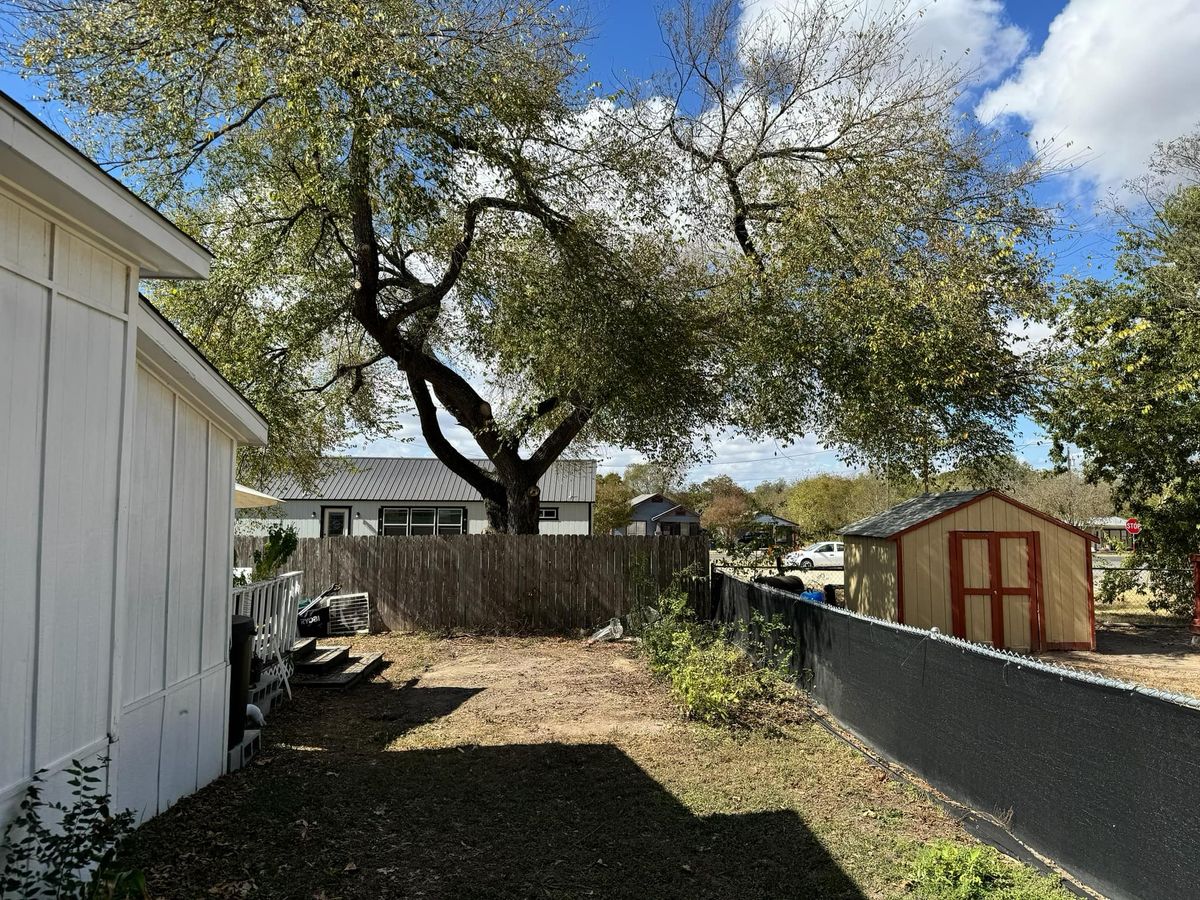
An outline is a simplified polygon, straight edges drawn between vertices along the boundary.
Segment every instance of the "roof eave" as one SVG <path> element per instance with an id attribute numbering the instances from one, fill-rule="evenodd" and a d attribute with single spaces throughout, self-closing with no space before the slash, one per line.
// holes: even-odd
<path id="1" fill-rule="evenodd" d="M 213 256 L 203 247 L 12 99 L 0 91 L 0 172 L 4 180 L 39 204 L 49 207 L 58 215 L 74 223 L 100 241 L 137 260 L 142 278 L 198 279 L 207 277 Z"/>
<path id="2" fill-rule="evenodd" d="M 266 446 L 268 439 L 268 426 L 264 417 L 223 378 L 206 358 L 188 342 L 145 298 L 141 298 L 138 306 L 137 337 L 138 360 L 166 379 L 178 390 L 206 411 L 242 445 L 258 447 Z"/>

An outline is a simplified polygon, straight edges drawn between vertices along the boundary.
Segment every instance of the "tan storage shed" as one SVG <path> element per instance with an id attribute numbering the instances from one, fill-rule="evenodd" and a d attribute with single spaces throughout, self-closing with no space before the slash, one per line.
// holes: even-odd
<path id="1" fill-rule="evenodd" d="M 844 528 L 847 607 L 857 612 L 921 628 L 936 627 L 944 633 L 1010 650 L 1095 649 L 1092 553 L 1093 535 L 1021 503 L 995 490 L 942 492 L 914 498 Z"/>

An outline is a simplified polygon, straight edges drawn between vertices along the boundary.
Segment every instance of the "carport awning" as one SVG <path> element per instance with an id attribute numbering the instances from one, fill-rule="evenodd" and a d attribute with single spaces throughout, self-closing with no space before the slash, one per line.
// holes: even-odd
<path id="1" fill-rule="evenodd" d="M 258 508 L 276 505 L 285 501 L 241 484 L 235 484 L 234 499 L 234 507 L 237 509 Z"/>

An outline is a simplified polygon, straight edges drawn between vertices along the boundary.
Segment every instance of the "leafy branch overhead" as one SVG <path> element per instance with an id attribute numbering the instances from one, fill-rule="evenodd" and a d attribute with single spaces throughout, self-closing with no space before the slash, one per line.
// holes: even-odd
<path id="1" fill-rule="evenodd" d="M 260 478 L 288 469 L 311 481 L 320 452 L 359 434 L 391 433 L 402 410 L 415 409 L 425 441 L 443 462 L 482 493 L 496 529 L 536 531 L 537 479 L 568 448 L 609 442 L 668 460 L 688 455 L 709 426 L 728 424 L 787 439 L 815 429 L 851 459 L 913 472 L 1005 449 L 1008 427 L 1025 400 L 1023 363 L 1009 345 L 1008 320 L 1040 310 L 1043 269 L 1034 249 L 1045 220 L 1024 193 L 1040 173 L 1037 162 L 1014 162 L 954 117 L 957 74 L 911 57 L 904 14 L 863 22 L 861 11 L 827 1 L 747 27 L 734 0 L 682 1 L 662 17 L 672 67 L 657 81 L 606 97 L 583 85 L 585 30 L 573 12 L 549 0 L 389 0 L 221 5 L 142 1 L 19 0 L 27 14 L 19 50 L 28 69 L 46 78 L 94 152 L 217 253 L 211 280 L 159 290 L 154 298 L 272 419 L 273 448 L 246 463 Z M 444 432 L 446 416 L 468 430 L 489 466 L 476 465 Z"/>

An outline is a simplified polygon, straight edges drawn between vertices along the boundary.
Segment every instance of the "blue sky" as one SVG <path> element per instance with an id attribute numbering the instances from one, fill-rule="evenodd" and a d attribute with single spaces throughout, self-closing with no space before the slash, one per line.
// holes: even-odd
<path id="1" fill-rule="evenodd" d="M 962 106 L 1018 140 L 1049 142 L 1074 163 L 1070 171 L 1054 177 L 1039 189 L 1041 201 L 1061 207 L 1063 222 L 1052 247 L 1057 273 L 1108 269 L 1113 231 L 1098 209 L 1098 201 L 1120 190 L 1123 181 L 1140 173 L 1156 142 L 1176 137 L 1200 124 L 1200 1 L 1181 0 L 912 0 L 910 8 L 923 12 L 912 40 L 917 51 L 960 61 L 977 73 Z M 587 47 L 592 77 L 612 89 L 623 79 L 645 76 L 662 66 L 664 59 L 656 18 L 658 3 L 641 0 L 591 0 L 584 5 L 595 32 Z M 745 484 L 841 468 L 835 454 L 824 450 L 814 435 L 788 446 L 759 442 L 724 432 L 714 437 L 715 458 L 692 471 L 697 479 L 724 472 Z M 410 423 L 397 440 L 378 441 L 356 448 L 358 452 L 427 454 L 415 425 Z M 1016 439 L 1019 452 L 1035 464 L 1045 464 L 1047 444 L 1027 421 Z M 0 71 L 0 88 L 28 104 L 37 87 Z M 601 451 L 603 470 L 620 469 L 637 456 L 612 447 Z M 745 16 L 767 14 L 796 0 L 746 0 Z M 465 450 L 474 447 L 468 435 L 450 428 L 450 437 Z M 55 125 L 54 111 L 32 107 Z M 891 5 L 890 0 L 866 0 L 869 6 Z"/>

